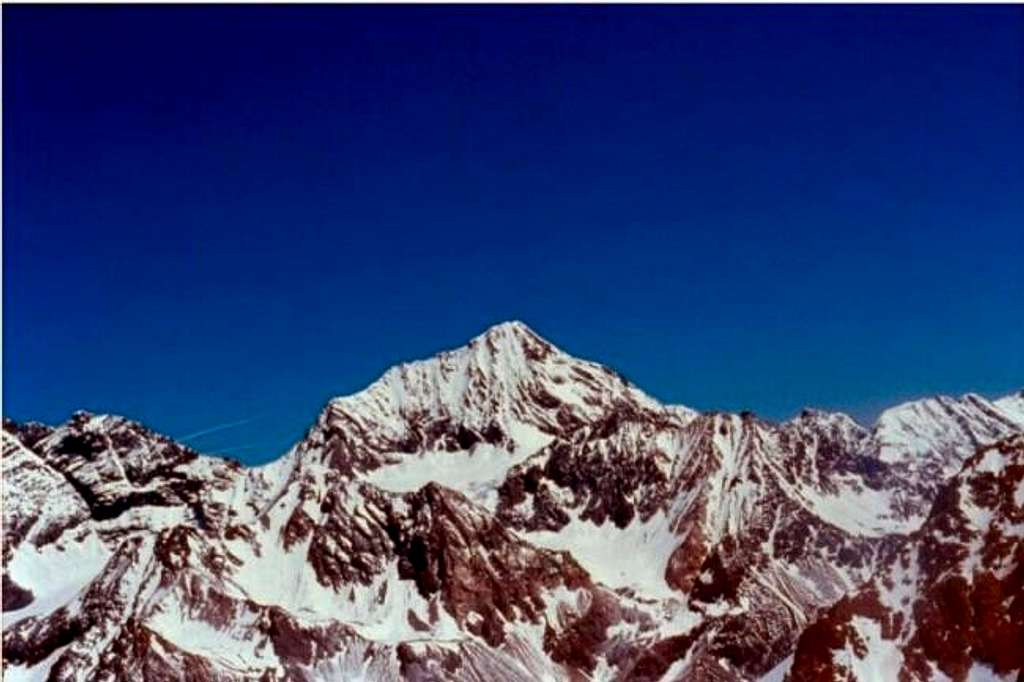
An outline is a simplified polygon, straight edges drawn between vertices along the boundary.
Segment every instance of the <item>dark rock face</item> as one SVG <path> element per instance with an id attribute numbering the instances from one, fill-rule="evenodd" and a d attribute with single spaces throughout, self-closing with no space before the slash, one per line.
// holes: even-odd
<path id="1" fill-rule="evenodd" d="M 677 416 L 626 403 L 616 404 L 592 422 L 557 435 L 546 448 L 509 471 L 499 489 L 498 515 L 507 525 L 524 530 L 559 530 L 567 524 L 571 515 L 597 526 L 609 523 L 619 528 L 629 526 L 634 520 L 645 521 L 664 509 L 672 494 L 670 478 L 672 455 L 660 449 L 656 441 L 683 437 L 685 420 Z M 567 504 L 556 500 L 572 500 Z"/>
<path id="2" fill-rule="evenodd" d="M 88 627 L 87 623 L 70 615 L 67 609 L 62 608 L 56 611 L 43 622 L 33 619 L 19 623 L 20 627 L 6 631 L 3 640 L 5 662 L 16 665 L 33 666 L 43 660 L 54 651 L 71 643 L 83 636 Z"/>
<path id="3" fill-rule="evenodd" d="M 103 659 L 95 674 L 103 678 L 124 682 L 135 679 L 154 680 L 160 682 L 207 682 L 219 679 L 217 674 L 207 660 L 202 657 L 185 652 L 133 620 L 128 620 L 119 635 L 111 644 L 109 653 Z"/>
<path id="4" fill-rule="evenodd" d="M 32 592 L 20 586 L 16 583 L 5 573 L 2 579 L 2 591 L 3 611 L 15 611 L 29 605 L 34 599 Z"/>
<path id="5" fill-rule="evenodd" d="M 345 510 L 345 497 L 338 488 L 328 493 L 320 507 L 324 520 L 309 531 L 312 539 L 307 557 L 321 583 L 337 590 L 354 583 L 368 585 L 372 582 L 372 578 L 382 570 L 383 564 L 393 558 L 392 540 L 377 519 L 359 520 Z M 345 544 L 339 544 L 335 538 L 346 538 Z"/>
<path id="6" fill-rule="evenodd" d="M 11 435 L 28 448 L 33 448 L 36 443 L 49 436 L 53 430 L 51 427 L 35 422 L 30 422 L 22 424 L 17 423 L 7 417 L 3 417 L 3 430 Z"/>
<path id="7" fill-rule="evenodd" d="M 592 589 L 589 576 L 568 556 L 536 549 L 507 531 L 490 516 L 473 511 L 461 496 L 436 484 L 429 484 L 418 492 L 407 496 L 408 513 L 402 516 L 389 515 L 388 527 L 398 561 L 399 577 L 413 581 L 424 598 L 439 592 L 446 610 L 459 622 L 494 647 L 504 643 L 503 623 L 518 620 L 539 623 L 544 604 L 543 592 L 561 585 L 569 590 Z"/>
<path id="8" fill-rule="evenodd" d="M 494 328 L 461 349 L 395 368 L 361 394 L 332 400 L 302 441 L 278 462 L 253 469 L 206 457 L 123 418 L 78 413 L 58 428 L 4 421 L 3 460 L 5 483 L 3 574 L 5 671 L 43 671 L 53 680 L 589 680 L 755 680 L 792 655 L 791 680 L 858 678 L 858 662 L 875 656 L 881 640 L 900 649 L 899 680 L 928 680 L 935 669 L 960 680 L 977 664 L 1003 675 L 1019 674 L 1024 631 L 1021 456 L 1024 402 L 938 399 L 901 406 L 870 431 L 845 416 L 809 410 L 781 425 L 744 414 L 707 413 L 659 405 L 611 370 L 569 357 L 519 323 Z"/>
<path id="9" fill-rule="evenodd" d="M 677 424 L 644 421 L 652 415 L 633 415 L 634 422 L 623 423 L 629 417 L 616 410 L 594 426 L 577 429 L 565 440 L 558 438 L 541 453 L 510 472 L 499 490 L 498 517 L 514 527 L 531 530 L 558 530 L 568 522 L 569 516 L 554 500 L 552 492 L 559 488 L 572 496 L 574 510 L 578 510 L 579 518 L 599 526 L 608 521 L 623 529 L 635 518 L 648 519 L 663 506 L 668 493 L 668 476 L 658 462 L 668 460 L 663 453 L 645 450 L 644 434 L 652 435 L 658 428 L 678 428 Z M 532 514 L 526 516 L 516 510 L 529 499 Z"/>
<path id="10" fill-rule="evenodd" d="M 998 675 L 1022 674 L 1024 658 L 1024 548 L 1018 530 L 1024 517 L 1024 436 L 1019 435 L 982 448 L 966 462 L 963 471 L 943 487 L 926 523 L 918 531 L 886 547 L 877 575 L 854 594 L 843 598 L 807 629 L 800 638 L 788 680 L 821 680 L 854 675 L 850 665 L 834 652 L 849 650 L 857 660 L 872 656 L 871 639 L 865 632 L 869 622 L 876 622 L 881 639 L 899 651 L 900 669 L 892 671 L 904 682 L 933 679 L 935 669 L 953 679 L 965 679 L 972 667 L 981 666 Z"/>

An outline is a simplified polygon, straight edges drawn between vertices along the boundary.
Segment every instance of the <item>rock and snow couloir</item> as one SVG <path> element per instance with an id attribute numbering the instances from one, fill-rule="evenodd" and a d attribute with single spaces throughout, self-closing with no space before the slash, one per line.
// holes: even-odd
<path id="1" fill-rule="evenodd" d="M 4 672 L 10 680 L 345 680 L 349 679 L 484 680 L 749 680 L 793 666 L 794 677 L 807 668 L 796 642 L 850 595 L 892 569 L 893 556 L 928 527 L 961 468 L 976 466 L 977 451 L 1024 431 L 1024 396 L 935 398 L 892 408 L 869 430 L 842 414 L 807 411 L 785 423 L 659 404 L 605 366 L 572 358 L 518 322 L 492 328 L 462 348 L 393 368 L 363 392 L 331 401 L 301 441 L 275 463 L 253 468 L 196 453 L 123 418 L 79 413 L 59 428 L 4 422 Z M 969 542 L 968 555 L 987 556 L 989 532 Z M 1020 482 L 995 495 L 1024 496 Z"/>

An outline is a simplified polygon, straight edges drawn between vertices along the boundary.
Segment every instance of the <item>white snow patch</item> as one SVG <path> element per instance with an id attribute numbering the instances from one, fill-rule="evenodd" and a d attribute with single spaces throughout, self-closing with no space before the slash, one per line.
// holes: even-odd
<path id="1" fill-rule="evenodd" d="M 4 614 L 4 627 L 28 617 L 46 615 L 75 598 L 101 571 L 110 557 L 110 553 L 95 534 L 90 533 L 84 540 L 49 544 L 40 549 L 28 543 L 18 548 L 7 567 L 8 574 L 18 585 L 31 591 L 34 597 L 33 601 L 24 608 Z"/>
<path id="2" fill-rule="evenodd" d="M 659 598 L 679 597 L 665 582 L 664 574 L 669 557 L 681 540 L 670 531 L 668 519 L 660 512 L 645 522 L 635 521 L 621 530 L 608 520 L 601 527 L 575 517 L 559 531 L 539 531 L 526 534 L 528 541 L 545 548 L 568 551 L 598 581 L 612 588 L 631 588 L 641 595 Z"/>
<path id="3" fill-rule="evenodd" d="M 996 474 L 1000 474 L 1004 470 L 1006 462 L 1004 457 L 995 449 L 988 449 L 975 467 L 977 471 Z"/>
<path id="4" fill-rule="evenodd" d="M 902 665 L 902 653 L 894 640 L 883 639 L 880 624 L 875 620 L 861 616 L 854 616 L 852 621 L 855 631 L 861 635 L 867 648 L 867 653 L 862 659 L 848 645 L 844 650 L 832 652 L 835 662 L 849 669 L 857 680 L 895 680 Z"/>
<path id="5" fill-rule="evenodd" d="M 528 458 L 552 441 L 552 436 L 522 422 L 516 422 L 507 429 L 515 444 L 514 452 L 488 444 L 479 444 L 469 451 L 430 451 L 419 454 L 392 453 L 387 457 L 397 462 L 374 470 L 365 475 L 364 480 L 384 490 L 400 493 L 412 492 L 433 481 L 459 491 L 477 503 L 492 510 L 498 505 L 497 491 L 510 469 Z"/>
<path id="6" fill-rule="evenodd" d="M 994 401 L 993 404 L 1008 418 L 1016 422 L 1024 428 L 1024 391 L 1020 391 L 1014 394 L 1008 395 Z"/>
<path id="7" fill-rule="evenodd" d="M 376 469 L 365 476 L 366 481 L 382 489 L 397 493 L 412 492 L 433 481 L 461 492 L 474 501 L 490 509 L 497 506 L 497 491 L 508 470 L 527 457 L 512 454 L 503 449 L 487 445 L 481 445 L 468 452 L 432 451 L 416 455 L 402 455 L 399 463 Z"/>
<path id="8" fill-rule="evenodd" d="M 686 656 L 674 662 L 665 673 L 662 678 L 664 680 L 678 680 L 685 671 L 690 659 L 691 653 L 687 652 Z"/>
<path id="9" fill-rule="evenodd" d="M 1004 675 L 1000 675 L 996 673 L 990 668 L 979 663 L 974 663 L 967 673 L 967 682 L 1012 682 L 1017 679 L 1018 672 L 1014 671 Z"/>
<path id="10" fill-rule="evenodd" d="M 383 642 L 396 642 L 420 639 L 455 640 L 464 636 L 455 621 L 440 604 L 435 606 L 436 622 L 430 622 L 431 604 L 420 595 L 413 581 L 399 579 L 396 561 L 392 562 L 368 585 L 357 583 L 342 586 L 337 593 L 319 582 L 306 557 L 311 538 L 287 551 L 277 542 L 264 542 L 261 546 L 261 555 L 257 557 L 246 542 L 231 543 L 231 550 L 245 562 L 246 568 L 235 576 L 238 585 L 250 598 L 259 603 L 279 605 L 296 614 L 311 620 L 340 620 L 350 625 L 364 638 Z M 415 629 L 410 621 L 410 610 L 420 623 L 429 625 L 429 632 Z"/>
<path id="11" fill-rule="evenodd" d="M 786 675 L 792 666 L 794 661 L 794 656 L 792 655 L 784 659 L 770 671 L 761 678 L 759 682 L 783 682 Z"/>
<path id="12" fill-rule="evenodd" d="M 353 586 L 342 592 L 348 592 L 339 609 L 331 611 L 333 616 L 353 626 L 360 635 L 374 641 L 394 643 L 419 639 L 442 640 L 458 640 L 465 637 L 455 621 L 439 602 L 433 608 L 438 617 L 435 623 L 430 622 L 430 604 L 420 594 L 413 580 L 400 580 L 398 575 L 397 562 L 393 562 L 382 576 L 378 576 L 370 586 Z M 410 624 L 410 613 L 414 614 L 419 621 L 430 626 L 429 632 L 418 630 Z"/>
<path id="13" fill-rule="evenodd" d="M 898 560 L 893 563 L 890 577 L 891 587 L 879 582 L 878 589 L 880 602 L 889 609 L 895 612 L 909 608 L 917 593 L 918 571 L 918 558 L 916 552 L 910 555 L 910 564 L 905 568 L 902 560 Z"/>
<path id="14" fill-rule="evenodd" d="M 807 503 L 810 511 L 823 520 L 848 533 L 861 536 L 876 537 L 891 533 L 909 533 L 916 529 L 919 524 L 919 519 L 913 517 L 905 520 L 895 520 L 884 516 L 891 507 L 891 497 L 889 492 L 874 490 L 865 486 L 858 489 L 853 488 L 849 481 L 838 481 L 841 491 L 838 495 L 822 494 L 809 486 L 802 487 L 798 493 Z"/>

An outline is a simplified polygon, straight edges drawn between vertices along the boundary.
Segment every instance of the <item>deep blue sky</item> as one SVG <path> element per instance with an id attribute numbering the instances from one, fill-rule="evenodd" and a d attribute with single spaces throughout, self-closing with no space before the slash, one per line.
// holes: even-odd
<path id="1" fill-rule="evenodd" d="M 277 455 L 307 427 L 326 398 L 359 390 L 392 364 L 458 345 L 501 319 L 522 319 L 565 350 L 612 365 L 660 399 L 707 409 L 749 409 L 781 419 L 805 405 L 848 410 L 865 421 L 890 402 L 937 392 L 1005 393 L 1024 385 L 1024 16 L 1021 7 L 212 7 L 5 7 L 3 11 L 3 410 L 12 418 L 60 422 L 75 408 L 126 414 L 176 437 L 245 418 L 248 423 L 190 440 L 197 447 L 257 462 Z"/>

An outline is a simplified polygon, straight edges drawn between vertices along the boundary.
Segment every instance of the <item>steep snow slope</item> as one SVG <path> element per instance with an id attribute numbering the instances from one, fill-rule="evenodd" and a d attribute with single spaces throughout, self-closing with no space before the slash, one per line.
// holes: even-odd
<path id="1" fill-rule="evenodd" d="M 1017 424 L 1024 424 L 1024 390 L 993 401 L 994 406 L 1005 416 Z"/>
<path id="2" fill-rule="evenodd" d="M 1024 399 L 1018 395 L 1005 397 L 993 402 L 975 394 L 967 394 L 958 399 L 944 396 L 910 402 L 887 410 L 879 417 L 875 430 L 880 459 L 887 462 L 905 462 L 916 468 L 933 467 L 946 478 L 954 473 L 979 444 L 993 441 L 1024 428 L 1024 413 L 1021 409 Z"/>

